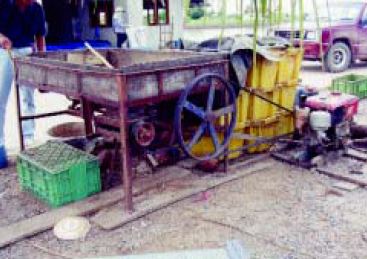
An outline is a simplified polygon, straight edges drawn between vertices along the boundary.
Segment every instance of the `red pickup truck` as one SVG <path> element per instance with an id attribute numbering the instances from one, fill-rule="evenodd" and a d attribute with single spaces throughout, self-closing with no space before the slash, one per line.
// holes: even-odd
<path id="1" fill-rule="evenodd" d="M 319 14 L 319 20 L 321 24 L 321 30 L 317 29 L 315 17 L 310 16 L 306 17 L 304 40 L 304 48 L 305 52 L 304 57 L 305 60 L 322 60 L 322 54 L 324 57 L 324 70 L 331 72 L 341 72 L 347 69 L 354 62 L 358 60 L 367 61 L 367 1 L 353 1 L 342 2 L 331 2 L 328 8 L 321 8 L 318 10 Z M 290 39 L 293 31 L 289 29 L 279 29 L 275 31 L 275 36 Z M 299 45 L 301 32 L 297 29 L 293 34 L 295 45 Z"/>

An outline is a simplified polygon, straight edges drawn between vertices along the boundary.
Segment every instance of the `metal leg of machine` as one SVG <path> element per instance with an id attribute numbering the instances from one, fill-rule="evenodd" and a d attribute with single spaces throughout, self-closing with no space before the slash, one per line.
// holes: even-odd
<path id="1" fill-rule="evenodd" d="M 122 176 L 124 189 L 125 199 L 125 208 L 128 212 L 132 212 L 133 210 L 132 183 L 132 173 L 130 155 L 130 150 L 128 140 L 129 132 L 128 125 L 127 120 L 128 122 L 128 115 L 126 83 L 126 77 L 122 76 L 117 76 L 116 78 L 118 86 L 119 94 L 119 106 L 120 128 L 120 136 L 121 150 Z"/>
<path id="2" fill-rule="evenodd" d="M 89 136 L 93 134 L 93 107 L 92 103 L 88 101 L 84 98 L 82 96 L 81 100 L 82 108 L 82 115 L 85 122 L 85 128 L 86 136 Z"/>
<path id="3" fill-rule="evenodd" d="M 16 102 L 17 108 L 18 126 L 18 130 L 20 143 L 20 147 L 22 151 L 25 149 L 23 134 L 23 132 L 22 121 L 23 121 L 21 112 L 20 101 L 20 96 L 19 85 L 17 81 L 16 83 L 16 87 L 15 92 L 16 90 Z"/>

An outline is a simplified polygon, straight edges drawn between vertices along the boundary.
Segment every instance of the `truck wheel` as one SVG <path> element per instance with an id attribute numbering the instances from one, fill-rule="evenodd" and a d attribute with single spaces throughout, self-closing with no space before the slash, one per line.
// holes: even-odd
<path id="1" fill-rule="evenodd" d="M 351 50 L 348 45 L 342 42 L 335 42 L 331 47 L 325 56 L 324 65 L 327 71 L 335 73 L 342 72 L 346 70 L 351 64 L 352 61 L 352 57 Z"/>

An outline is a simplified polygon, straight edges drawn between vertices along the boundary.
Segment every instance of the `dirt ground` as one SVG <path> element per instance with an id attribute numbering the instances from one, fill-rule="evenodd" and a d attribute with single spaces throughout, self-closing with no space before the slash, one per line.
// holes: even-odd
<path id="1" fill-rule="evenodd" d="M 305 170 L 274 161 L 274 165 L 270 168 L 217 188 L 209 192 L 208 199 L 200 202 L 196 196 L 181 202 L 112 231 L 104 231 L 94 224 L 84 241 L 61 241 L 55 238 L 52 231 L 48 231 L 0 250 L 0 259 L 33 258 L 79 258 L 160 252 L 187 249 L 200 249 L 224 247 L 227 240 L 240 239 L 253 258 L 325 258 L 336 259 L 367 258 L 367 190 L 362 188 L 351 191 L 334 191 L 332 187 L 336 180 Z M 28 194 L 21 192 L 18 185 L 14 166 L 0 172 L 0 227 L 45 212 L 48 208 Z M 306 64 L 302 76 L 307 83 L 325 85 L 325 81 L 330 82 L 335 75 L 319 73 L 316 64 Z M 190 184 L 196 177 L 189 177 L 182 180 L 182 184 L 162 191 L 173 192 Z M 367 68 L 358 66 L 353 72 L 361 73 L 367 72 Z"/>
<path id="2" fill-rule="evenodd" d="M 84 241 L 60 241 L 49 231 L 0 250 L 0 258 L 79 258 L 170 251 L 174 250 L 214 248 L 223 247 L 227 240 L 237 239 L 242 241 L 253 258 L 367 258 L 367 191 L 360 188 L 350 192 L 333 193 L 331 187 L 335 180 L 275 161 L 273 166 L 268 170 L 259 172 L 211 191 L 206 201 L 198 201 L 197 197 L 193 197 L 168 208 L 157 212 L 125 226 L 112 231 L 104 231 L 94 225 Z M 1 189 L 0 214 L 2 225 L 41 213 L 47 209 L 28 195 L 10 186 L 17 186 L 13 168 L 1 173 L 7 187 Z M 182 181 L 182 187 L 169 188 L 163 191 L 175 191 L 175 188 L 183 188 L 194 179 L 190 177 Z"/>

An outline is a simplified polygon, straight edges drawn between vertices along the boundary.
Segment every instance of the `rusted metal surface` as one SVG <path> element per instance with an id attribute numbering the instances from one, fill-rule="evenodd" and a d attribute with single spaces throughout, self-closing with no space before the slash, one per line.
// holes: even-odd
<path id="1" fill-rule="evenodd" d="M 91 136 L 93 133 L 93 104 L 85 99 L 86 98 L 81 98 L 82 116 L 84 118 L 85 122 L 85 128 L 86 136 Z"/>
<path id="2" fill-rule="evenodd" d="M 22 121 L 23 121 L 21 112 L 20 97 L 20 91 L 19 87 L 20 87 L 18 83 L 15 84 L 16 98 L 17 109 L 18 127 L 18 132 L 20 144 L 21 151 L 25 149 L 25 145 L 23 135 L 23 130 Z M 17 80 L 17 75 L 16 78 Z"/>
<path id="3" fill-rule="evenodd" d="M 74 113 L 84 118 L 87 136 L 95 133 L 103 135 L 112 140 L 120 143 L 121 176 L 123 180 L 125 199 L 125 207 L 127 211 L 133 211 L 132 180 L 132 173 L 129 142 L 129 126 L 131 122 L 128 117 L 130 108 L 143 107 L 169 100 L 176 100 L 187 84 L 196 76 L 210 72 L 228 76 L 228 54 L 212 53 L 200 53 L 181 51 L 150 51 L 110 49 L 99 51 L 116 69 L 105 68 L 87 51 L 58 52 L 48 53 L 39 53 L 32 56 L 15 59 L 17 70 L 17 82 L 36 88 L 70 96 L 81 101 L 81 112 Z M 106 124 L 109 116 L 102 116 L 94 118 L 95 109 L 96 105 L 106 108 L 107 112 L 112 110 L 116 111 L 111 122 Z M 117 131 L 102 127 L 98 123 L 113 126 Z M 19 114 L 20 121 L 25 119 Z M 92 126 L 95 121 L 95 130 Z M 37 115 L 32 118 L 41 117 Z"/>
<path id="4" fill-rule="evenodd" d="M 52 112 L 40 114 L 27 116 L 22 116 L 22 120 L 30 120 L 44 118 L 49 117 L 62 115 L 67 114 L 71 113 L 70 112 L 69 110 L 64 110 L 60 111 Z"/>
<path id="5" fill-rule="evenodd" d="M 120 141 L 120 135 L 119 131 L 114 131 L 97 126 L 95 130 L 95 133 L 102 136 L 106 139 L 106 141 L 112 142 L 116 141 Z"/>
<path id="6" fill-rule="evenodd" d="M 75 63 L 68 62 L 68 51 L 57 54 L 51 53 L 44 53 L 17 59 L 16 64 L 19 70 L 19 81 L 36 86 L 41 86 L 49 90 L 67 94 L 73 96 L 85 95 L 90 99 L 98 98 L 101 102 L 105 101 L 118 103 L 118 91 L 116 82 L 113 77 L 120 74 L 126 76 L 127 86 L 127 94 L 129 100 L 138 100 L 147 99 L 181 91 L 189 81 L 197 75 L 209 72 L 217 73 L 222 75 L 226 73 L 225 64 L 228 62 L 226 54 L 200 54 L 192 52 L 178 51 L 161 51 L 153 52 L 133 50 L 102 50 L 101 53 L 117 69 L 109 69 L 96 65 L 94 60 L 91 65 L 83 62 L 88 62 L 89 53 L 85 51 L 79 51 L 69 52 L 69 55 L 73 55 L 71 61 Z M 81 57 L 79 61 L 76 57 Z"/>
<path id="7" fill-rule="evenodd" d="M 94 120 L 96 124 L 97 125 L 106 126 L 117 129 L 118 130 L 120 125 L 119 124 L 119 118 L 117 117 L 111 116 L 99 115 L 95 117 Z"/>
<path id="8" fill-rule="evenodd" d="M 127 97 L 127 80 L 126 76 L 116 76 L 116 82 L 118 86 L 119 103 L 120 131 L 120 142 L 122 170 L 122 176 L 125 193 L 125 209 L 130 212 L 134 211 L 133 210 L 132 181 L 132 173 L 130 155 L 130 149 L 128 140 L 129 132 L 129 128 L 126 122 L 128 117 Z"/>

